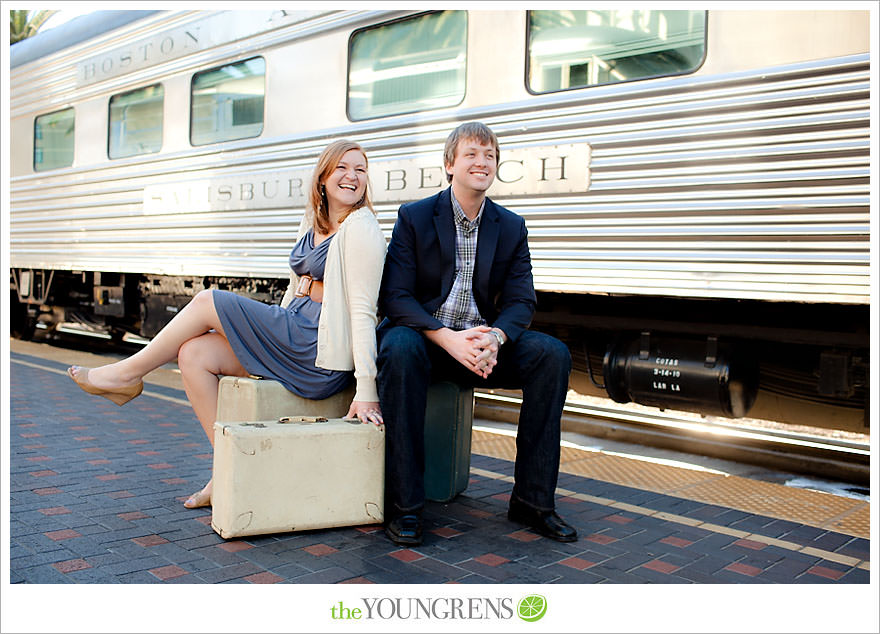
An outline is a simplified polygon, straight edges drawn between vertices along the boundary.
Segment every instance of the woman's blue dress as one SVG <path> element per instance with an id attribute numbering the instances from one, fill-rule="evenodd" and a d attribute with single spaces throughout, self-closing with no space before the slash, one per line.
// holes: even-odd
<path id="1" fill-rule="evenodd" d="M 344 389 L 352 379 L 353 372 L 329 370 L 316 367 L 318 325 L 322 304 L 307 297 L 297 297 L 285 308 L 275 305 L 269 305 L 227 291 L 213 290 L 214 303 L 227 339 L 239 362 L 250 374 L 279 381 L 289 390 L 300 396 L 311 399 L 324 399 Z M 322 280 L 327 252 L 333 236 L 314 246 L 313 231 L 309 230 L 295 245 L 290 255 L 290 266 L 297 275 L 309 275 L 316 280 Z"/>

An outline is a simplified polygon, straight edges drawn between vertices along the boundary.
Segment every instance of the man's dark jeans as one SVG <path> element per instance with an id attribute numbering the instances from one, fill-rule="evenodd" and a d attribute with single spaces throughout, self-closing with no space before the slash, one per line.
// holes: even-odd
<path id="1" fill-rule="evenodd" d="M 560 341 L 542 333 L 526 331 L 515 341 L 508 341 L 501 348 L 497 364 L 488 378 L 484 379 L 462 366 L 443 349 L 427 340 L 419 331 L 405 326 L 398 326 L 379 330 L 378 391 L 386 430 L 385 515 L 388 520 L 402 514 L 420 512 L 424 505 L 424 431 L 427 389 L 432 382 L 447 380 L 466 386 L 493 388 L 522 389 L 523 399 L 517 431 L 514 496 L 527 505 L 541 511 L 553 510 L 560 455 L 560 419 L 568 387 L 571 359 L 567 346 Z"/>

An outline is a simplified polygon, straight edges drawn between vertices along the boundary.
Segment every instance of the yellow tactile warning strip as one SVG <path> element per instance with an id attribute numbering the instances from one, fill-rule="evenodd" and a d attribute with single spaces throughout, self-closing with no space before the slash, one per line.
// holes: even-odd
<path id="1" fill-rule="evenodd" d="M 705 530 L 763 543 L 821 558 L 822 559 L 870 571 L 870 562 L 856 558 L 820 549 L 800 545 L 796 543 L 706 522 L 696 519 L 665 512 L 653 510 L 645 507 L 619 502 L 611 499 L 588 495 L 557 487 L 556 492 L 560 495 L 566 496 L 619 510 L 627 511 L 699 528 Z M 471 473 L 488 478 L 506 481 L 512 483 L 514 479 L 509 476 L 486 470 L 472 467 Z M 492 457 L 505 459 L 504 456 L 493 455 Z"/>
<path id="2" fill-rule="evenodd" d="M 563 445 L 559 471 L 576 475 L 696 501 L 717 505 L 774 518 L 786 520 L 867 539 L 870 539 L 870 503 L 816 491 L 801 489 L 709 471 L 693 470 Z M 472 437 L 472 451 L 479 454 L 509 460 L 515 459 L 515 440 L 513 436 L 474 429 Z M 659 516 L 670 515 L 634 506 L 634 512 Z M 690 518 L 681 517 L 680 522 L 704 527 L 712 526 Z M 720 532 L 747 535 L 744 531 L 718 527 Z M 608 505 L 620 504 L 611 500 Z"/>
<path id="3" fill-rule="evenodd" d="M 564 468 L 564 472 L 620 484 L 632 484 L 637 477 L 638 488 L 664 493 L 676 491 L 696 484 L 714 481 L 725 476 L 708 472 L 678 468 L 596 452 L 597 456 L 587 459 L 567 461 L 561 459 L 561 469 Z"/>

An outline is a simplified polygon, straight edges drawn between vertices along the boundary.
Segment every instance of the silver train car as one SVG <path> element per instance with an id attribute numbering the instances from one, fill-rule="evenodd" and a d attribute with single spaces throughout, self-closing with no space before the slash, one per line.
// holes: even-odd
<path id="1" fill-rule="evenodd" d="M 363 144 L 369 155 L 373 197 L 383 230 L 390 234 L 399 204 L 443 189 L 442 148 L 447 135 L 460 121 L 481 120 L 497 132 L 501 143 L 499 171 L 490 196 L 526 218 L 539 303 L 533 326 L 567 341 L 574 360 L 573 387 L 584 393 L 673 409 L 867 431 L 869 408 L 869 11 L 727 10 L 319 10 L 98 11 L 10 47 L 10 315 L 15 337 L 74 325 L 114 338 L 131 332 L 150 338 L 200 289 L 231 289 L 266 302 L 278 301 L 287 283 L 287 259 L 302 213 L 312 164 L 327 141 L 345 136 Z"/>

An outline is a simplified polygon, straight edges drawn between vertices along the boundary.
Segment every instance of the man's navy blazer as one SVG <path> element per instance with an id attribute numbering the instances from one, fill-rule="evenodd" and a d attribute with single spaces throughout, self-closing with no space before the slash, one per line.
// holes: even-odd
<path id="1" fill-rule="evenodd" d="M 400 207 L 387 252 L 379 299 L 379 311 L 388 319 L 382 326 L 407 326 L 420 330 L 434 330 L 444 327 L 433 315 L 449 295 L 455 276 L 456 236 L 451 200 L 451 187 L 435 195 Z M 536 302 L 525 222 L 521 217 L 486 198 L 479 229 L 473 283 L 474 296 L 480 313 L 490 326 L 499 328 L 513 341 L 530 325 L 536 306 Z"/>

